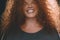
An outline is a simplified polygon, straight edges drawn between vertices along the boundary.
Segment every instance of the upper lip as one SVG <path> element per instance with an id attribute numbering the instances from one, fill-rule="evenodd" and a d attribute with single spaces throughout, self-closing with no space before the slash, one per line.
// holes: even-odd
<path id="1" fill-rule="evenodd" d="M 28 8 L 27 11 L 30 10 L 34 10 L 34 8 Z"/>
<path id="2" fill-rule="evenodd" d="M 28 7 L 28 11 L 29 9 L 33 10 L 35 8 L 31 7 Z"/>

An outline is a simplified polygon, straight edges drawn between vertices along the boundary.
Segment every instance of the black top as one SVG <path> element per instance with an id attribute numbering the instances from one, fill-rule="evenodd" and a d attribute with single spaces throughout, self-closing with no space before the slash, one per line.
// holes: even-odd
<path id="1" fill-rule="evenodd" d="M 5 40 L 59 40 L 59 37 L 57 32 L 55 30 L 52 34 L 48 34 L 46 30 L 44 28 L 41 30 L 35 33 L 27 33 L 18 28 L 19 29 L 11 30 L 6 34 Z"/>

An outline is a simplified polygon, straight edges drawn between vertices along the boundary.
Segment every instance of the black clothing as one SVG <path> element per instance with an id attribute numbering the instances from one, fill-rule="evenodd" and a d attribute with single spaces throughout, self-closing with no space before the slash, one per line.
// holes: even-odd
<path id="1" fill-rule="evenodd" d="M 11 30 L 7 33 L 6 33 L 5 37 L 6 35 L 5 40 L 59 40 L 59 37 L 57 32 L 55 30 L 52 34 L 48 34 L 46 30 L 44 28 L 38 32 L 34 33 L 27 33 L 18 28 L 16 29 L 12 30 L 14 29 Z"/>

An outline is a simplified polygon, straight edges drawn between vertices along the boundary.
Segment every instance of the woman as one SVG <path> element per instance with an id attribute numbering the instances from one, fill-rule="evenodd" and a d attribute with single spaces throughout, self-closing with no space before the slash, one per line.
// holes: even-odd
<path id="1" fill-rule="evenodd" d="M 5 13 L 3 15 L 2 18 L 3 20 L 1 21 L 2 23 L 1 25 L 2 27 L 1 28 L 2 31 L 1 31 L 1 40 L 59 40 L 59 37 L 57 31 L 56 32 L 55 25 L 52 22 L 54 22 L 53 19 L 52 20 L 50 20 L 52 18 L 49 16 L 50 14 L 48 15 L 48 10 L 47 10 L 47 7 L 46 4 L 44 4 L 46 2 L 46 0 L 45 1 L 42 1 L 42 0 L 39 1 L 39 0 L 14 0 L 14 1 L 12 1 L 10 0 L 10 1 L 8 1 L 7 5 L 8 4 L 6 9 L 7 11 L 5 11 Z M 46 7 L 46 11 L 44 7 Z M 8 8 L 9 10 L 7 10 Z M 4 21 L 5 23 L 3 23 Z M 10 4 L 12 4 L 10 5 Z M 11 2 L 11 3 L 10 2 Z M 5 18 L 5 19 L 4 18 Z"/>

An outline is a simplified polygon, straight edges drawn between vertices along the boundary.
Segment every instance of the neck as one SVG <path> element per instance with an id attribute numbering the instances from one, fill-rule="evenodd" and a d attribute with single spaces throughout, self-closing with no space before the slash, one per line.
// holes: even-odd
<path id="1" fill-rule="evenodd" d="M 23 28 L 31 29 L 30 28 L 32 29 L 33 28 L 41 27 L 41 26 L 37 20 L 37 18 L 26 18 L 25 23 L 23 26 Z"/>
<path id="2" fill-rule="evenodd" d="M 32 32 L 36 32 L 40 30 L 41 30 L 42 27 L 38 22 L 36 18 L 27 18 L 24 25 L 20 28 L 23 28 L 21 29 L 27 32 L 34 33 Z"/>
<path id="3" fill-rule="evenodd" d="M 27 18 L 25 22 L 27 26 L 28 25 L 32 25 L 33 23 L 33 25 L 38 23 L 37 19 L 35 18 Z"/>

